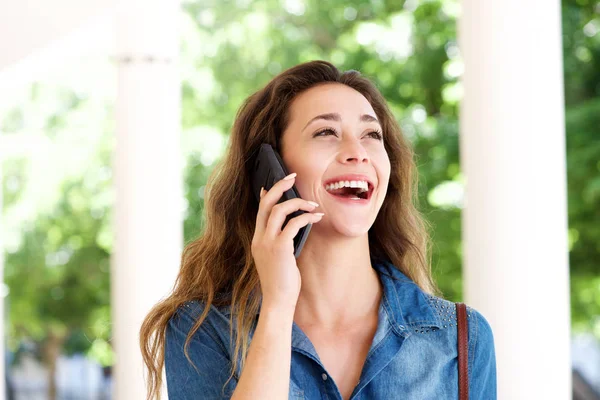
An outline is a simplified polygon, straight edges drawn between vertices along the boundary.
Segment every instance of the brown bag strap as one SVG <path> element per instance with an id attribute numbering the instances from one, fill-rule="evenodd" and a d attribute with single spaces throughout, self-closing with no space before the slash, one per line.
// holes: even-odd
<path id="1" fill-rule="evenodd" d="M 469 392 L 468 363 L 468 325 L 466 305 L 463 303 L 456 303 L 456 312 L 458 323 L 458 357 L 459 379 L 459 400 L 468 400 L 469 396 L 468 390 Z"/>

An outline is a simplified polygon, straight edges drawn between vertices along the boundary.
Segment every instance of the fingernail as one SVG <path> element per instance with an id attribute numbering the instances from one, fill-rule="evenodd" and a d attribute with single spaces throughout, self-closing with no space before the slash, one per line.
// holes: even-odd
<path id="1" fill-rule="evenodd" d="M 314 213 L 313 215 L 319 216 L 323 216 L 325 214 L 323 213 Z"/>
<path id="2" fill-rule="evenodd" d="M 311 201 L 307 201 L 307 202 L 315 207 L 318 207 L 319 205 L 318 203 Z"/>
<path id="3" fill-rule="evenodd" d="M 286 180 L 289 180 L 293 178 L 297 175 L 296 173 L 292 173 L 290 174 L 284 178 L 282 179 Z"/>

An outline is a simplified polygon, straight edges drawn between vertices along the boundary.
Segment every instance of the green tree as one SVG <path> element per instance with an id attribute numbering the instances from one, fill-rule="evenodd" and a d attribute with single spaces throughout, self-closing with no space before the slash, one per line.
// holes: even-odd
<path id="1" fill-rule="evenodd" d="M 69 170 L 70 165 L 53 165 L 53 169 L 47 169 L 44 164 L 24 155 L 10 154 L 3 159 L 3 223 L 11 224 L 20 219 L 27 209 L 43 204 L 34 214 L 22 219 L 16 245 L 14 236 L 9 234 L 10 244 L 6 250 L 4 280 L 10 291 L 6 305 L 9 322 L 7 329 L 8 348 L 15 351 L 23 338 L 34 340 L 40 347 L 38 355 L 49 370 L 49 398 L 54 399 L 56 395 L 54 376 L 57 358 L 61 352 L 71 353 L 77 351 L 86 351 L 104 365 L 112 365 L 112 353 L 110 349 L 110 315 L 109 258 L 111 247 L 110 213 L 112 204 L 112 186 L 109 163 L 112 146 L 109 135 L 105 134 L 100 142 L 90 144 L 95 154 L 80 161 L 85 166 L 73 172 L 56 187 L 46 188 L 43 183 L 59 173 L 61 167 Z M 97 113 L 85 98 L 69 90 L 59 90 L 33 85 L 30 100 L 3 119 L 2 130 L 8 135 L 19 135 L 21 129 L 26 131 L 28 117 L 37 122 L 41 119 L 48 142 L 32 135 L 28 144 L 42 148 L 52 142 L 48 147 L 60 153 L 62 145 L 66 143 L 66 154 L 56 154 L 58 159 L 82 157 L 71 152 L 78 147 L 73 145 L 77 135 L 72 126 L 80 124 L 79 115 L 86 115 L 88 122 L 93 123 L 95 118 L 102 119 L 102 113 Z M 97 124 L 95 130 L 110 132 L 110 124 Z M 94 138 L 90 128 L 81 134 L 90 141 Z M 46 113 L 40 112 L 40 103 L 51 110 Z M 48 153 L 37 152 L 42 156 Z"/>
<path id="2" fill-rule="evenodd" d="M 8 313 L 11 322 L 9 335 L 13 341 L 23 337 L 31 338 L 41 343 L 43 361 L 48 368 L 50 376 L 54 376 L 57 358 L 60 354 L 65 343 L 70 337 L 73 344 L 73 335 L 83 335 L 88 341 L 78 345 L 80 350 L 87 350 L 95 343 L 100 346 L 110 338 L 110 326 L 109 253 L 99 242 L 104 223 L 104 213 L 109 210 L 90 210 L 88 200 L 97 195 L 98 190 L 106 190 L 105 187 L 88 188 L 81 181 L 64 183 L 61 201 L 51 215 L 40 215 L 33 226 L 24 228 L 22 245 L 17 252 L 8 254 L 6 261 L 5 281 L 10 289 Z M 54 380 L 49 379 L 49 398 L 54 399 L 56 395 Z"/>

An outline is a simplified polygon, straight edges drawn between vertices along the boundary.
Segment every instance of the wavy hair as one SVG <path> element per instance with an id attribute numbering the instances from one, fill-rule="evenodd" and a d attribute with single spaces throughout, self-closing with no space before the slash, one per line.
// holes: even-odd
<path id="1" fill-rule="evenodd" d="M 269 143 L 280 152 L 281 136 L 289 121 L 289 107 L 295 97 L 308 89 L 321 84 L 336 83 L 348 86 L 359 92 L 370 102 L 381 124 L 384 143 L 391 165 L 390 179 L 385 199 L 368 236 L 371 257 L 388 260 L 410 278 L 426 293 L 437 295 L 439 291 L 431 275 L 429 225 L 417 209 L 418 176 L 411 144 L 405 139 L 384 98 L 372 82 L 354 70 L 342 72 L 329 62 L 313 61 L 292 67 L 273 78 L 265 87 L 248 97 L 238 110 L 225 154 L 215 167 L 208 180 L 205 193 L 205 228 L 198 238 L 186 245 L 182 255 L 180 270 L 171 294 L 152 308 L 143 323 L 140 332 L 140 347 L 147 370 L 148 399 L 159 399 L 165 355 L 165 331 L 171 316 L 186 302 L 196 300 L 205 305 L 202 313 L 189 333 L 184 348 L 189 363 L 189 342 L 208 314 L 211 305 L 231 307 L 230 325 L 233 342 L 233 325 L 240 327 L 236 336 L 230 379 L 238 368 L 238 356 L 240 371 L 248 352 L 248 336 L 261 301 L 260 284 L 251 251 L 258 204 L 251 191 L 250 178 L 252 155 L 262 143 Z"/>

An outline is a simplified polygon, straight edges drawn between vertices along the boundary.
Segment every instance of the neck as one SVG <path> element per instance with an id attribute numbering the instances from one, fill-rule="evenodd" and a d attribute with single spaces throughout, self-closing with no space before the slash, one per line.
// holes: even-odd
<path id="1" fill-rule="evenodd" d="M 364 324 L 365 319 L 377 318 L 381 298 L 383 291 L 377 272 L 371 264 L 367 234 L 359 237 L 338 237 L 334 239 L 330 236 L 325 239 L 311 233 L 297 262 L 301 275 L 301 290 L 296 307 L 294 320 L 304 326 L 312 326 L 328 330 L 337 330 Z"/>

